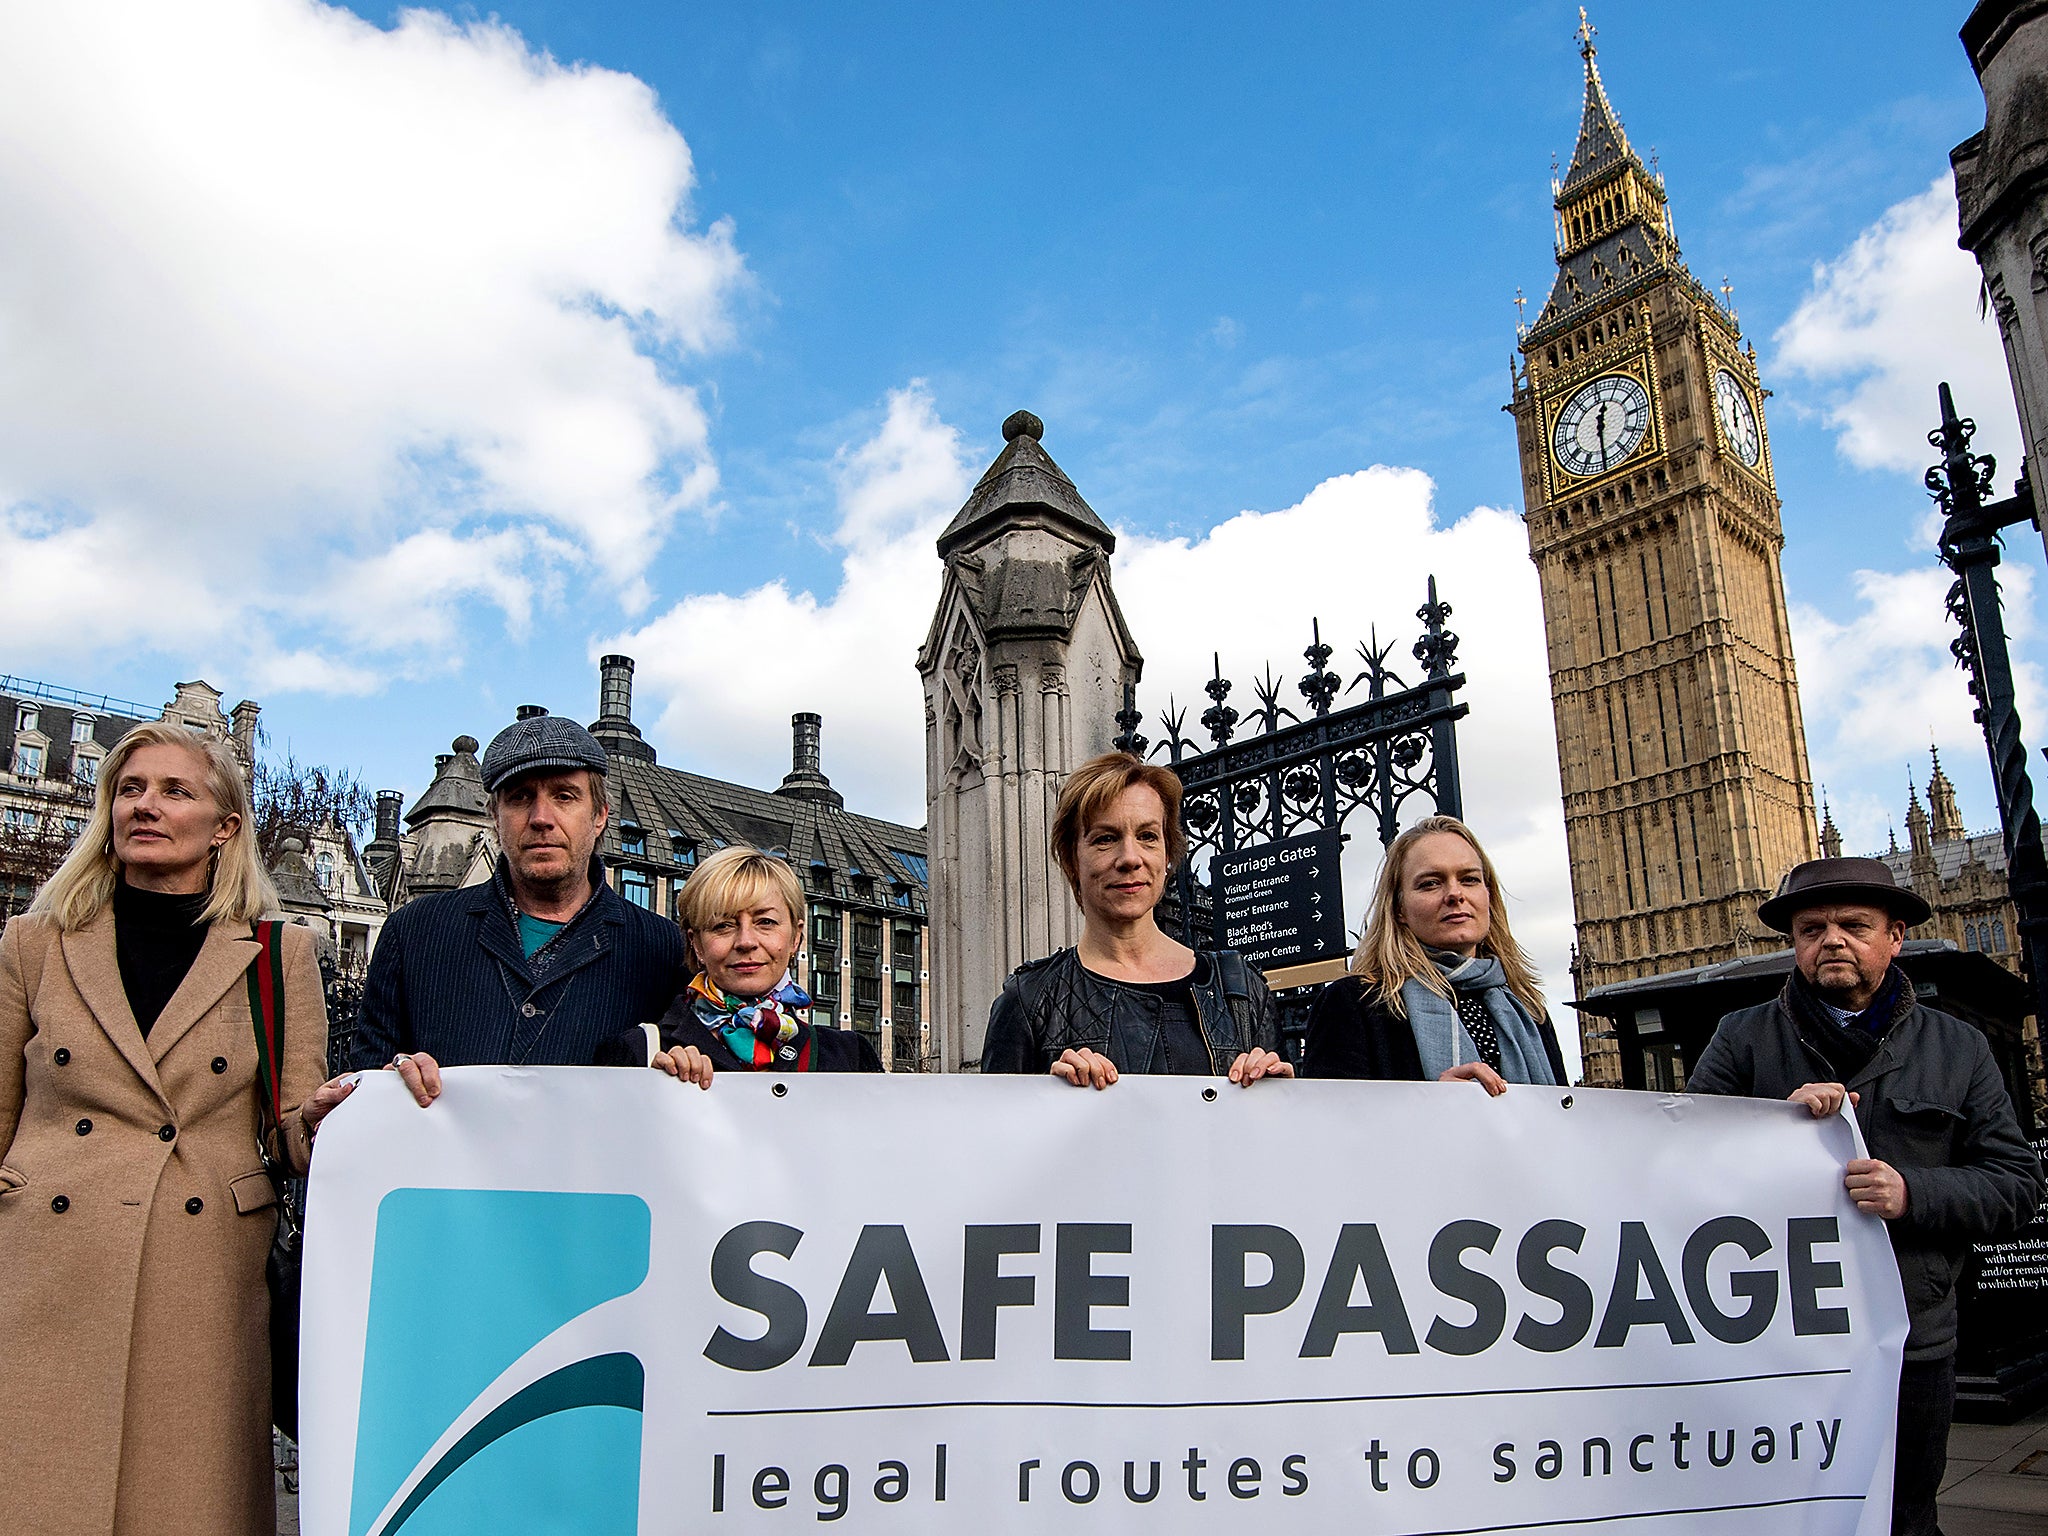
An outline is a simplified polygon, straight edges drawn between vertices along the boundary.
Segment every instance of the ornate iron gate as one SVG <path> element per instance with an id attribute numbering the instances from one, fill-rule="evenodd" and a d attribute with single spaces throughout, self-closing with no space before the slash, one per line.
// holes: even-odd
<path id="1" fill-rule="evenodd" d="M 1429 577 L 1426 601 L 1416 612 L 1424 631 L 1411 650 L 1422 671 L 1413 685 L 1387 664 L 1396 644 L 1379 642 L 1376 631 L 1357 649 L 1366 667 L 1347 684 L 1327 666 L 1334 653 L 1312 619 L 1312 644 L 1302 653 L 1312 669 L 1296 685 L 1309 710 L 1305 716 L 1280 703 L 1282 688 L 1269 667 L 1252 686 L 1258 701 L 1248 732 L 1239 735 L 1240 714 L 1226 702 L 1235 685 L 1221 675 L 1219 655 L 1205 691 L 1212 702 L 1199 718 L 1213 745 L 1203 752 L 1184 733 L 1186 714 L 1170 700 L 1159 720 L 1167 735 L 1155 747 L 1137 732 L 1143 719 L 1128 688 L 1115 745 L 1143 757 L 1164 750 L 1185 791 L 1183 814 L 1190 849 L 1176 876 L 1174 911 L 1161 911 L 1162 920 L 1194 948 L 1213 947 L 1215 896 L 1212 880 L 1197 877 L 1196 868 L 1252 845 L 1317 830 L 1342 831 L 1354 812 L 1366 813 L 1383 848 L 1399 834 L 1402 808 L 1416 794 L 1428 795 L 1433 812 L 1462 815 L 1455 729 L 1470 707 L 1453 696 L 1466 680 L 1455 668 L 1458 636 L 1445 625 L 1452 612 Z M 1298 1061 L 1307 1012 L 1307 988 L 1281 992 L 1288 1055 Z M 1366 698 L 1333 710 L 1338 697 L 1365 684 Z"/>

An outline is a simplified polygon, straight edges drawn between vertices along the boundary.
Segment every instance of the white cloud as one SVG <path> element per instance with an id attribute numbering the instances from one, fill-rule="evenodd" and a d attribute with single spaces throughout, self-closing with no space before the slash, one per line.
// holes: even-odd
<path id="1" fill-rule="evenodd" d="M 779 577 L 745 592 L 692 594 L 645 625 L 593 647 L 592 656 L 615 651 L 635 656 L 637 711 L 668 762 L 748 783 L 774 785 L 789 768 L 789 716 L 803 709 L 824 715 L 824 769 L 853 806 L 914 825 L 923 822 L 922 693 L 914 662 L 937 601 L 942 570 L 933 545 L 940 530 L 965 497 L 973 479 L 957 431 L 940 420 L 926 387 L 915 381 L 888 398 L 884 420 L 870 439 L 841 449 L 833 469 L 840 519 L 834 539 L 844 552 L 840 586 L 829 599 L 790 589 Z"/>
<path id="2" fill-rule="evenodd" d="M 1959 632 L 1944 605 L 1952 574 L 1931 566 L 1901 573 L 1860 570 L 1851 577 L 1857 606 L 1846 620 L 1830 619 L 1808 605 L 1794 605 L 1791 614 L 1812 769 L 1817 785 L 1826 786 L 1846 852 L 1863 853 L 1884 848 L 1888 826 L 1902 830 L 1908 774 L 1925 789 L 1930 745 L 1941 748 L 1972 826 L 1996 826 L 1981 729 L 1971 717 L 1973 702 L 1949 648 Z M 2011 560 L 1998 568 L 2006 629 L 2015 656 L 2014 675 L 2021 720 L 2039 721 L 2045 698 L 2040 667 L 2025 656 L 2036 629 L 2033 602 L 2035 573 L 2028 564 Z"/>
<path id="3" fill-rule="evenodd" d="M 1405 663 L 1430 572 L 1453 607 L 1472 718 L 1460 738 L 1466 809 L 1511 888 L 1517 933 L 1538 957 L 1555 999 L 1567 996 L 1571 911 L 1545 660 L 1538 588 L 1519 517 L 1483 507 L 1444 527 L 1433 514 L 1431 481 L 1418 471 L 1378 467 L 1326 481 L 1285 511 L 1240 513 L 1194 541 L 1121 535 L 1113 580 L 1146 661 L 1141 704 L 1155 718 L 1172 692 L 1198 716 L 1214 650 L 1238 685 L 1231 703 L 1249 713 L 1251 679 L 1269 661 L 1291 687 L 1314 614 L 1348 682 L 1360 669 L 1353 647 L 1377 625 Z M 773 785 L 787 769 L 787 717 L 801 708 L 823 713 L 825 769 L 855 807 L 916 825 L 924 820 L 922 697 L 913 662 L 936 603 L 941 574 L 933 540 L 964 498 L 976 468 L 921 384 L 891 394 L 881 427 L 836 457 L 843 559 L 840 587 L 827 599 L 772 581 L 744 593 L 693 595 L 643 627 L 593 648 L 634 654 L 643 725 L 671 764 L 747 782 Z M 1378 861 L 1373 826 L 1353 823 L 1346 912 L 1356 926 Z M 1575 1060 L 1576 1032 L 1568 1016 L 1559 1031 Z"/>
<path id="4" fill-rule="evenodd" d="M 521 623 L 567 564 L 588 572 L 629 608 L 647 598 L 642 571 L 680 509 L 704 505 L 717 481 L 704 410 L 677 365 L 723 338 L 744 267 L 727 224 L 691 225 L 692 155 L 646 85 L 628 75 L 549 59 L 504 25 L 407 10 L 388 31 L 313 0 L 112 1 L 0 10 L 0 199 L 10 211 L 0 288 L 0 645 L 29 656 L 61 634 L 73 655 L 94 631 L 48 623 L 49 613 L 104 602 L 100 645 L 238 646 L 283 686 L 348 687 L 360 669 L 322 656 L 332 646 L 404 656 L 448 640 L 455 606 L 479 598 Z M 382 582 L 439 563 L 442 577 L 416 593 L 407 623 L 362 623 L 399 605 Z"/>
<path id="5" fill-rule="evenodd" d="M 1944 174 L 1923 192 L 1892 207 L 1833 261 L 1815 264 L 1810 291 L 1775 337 L 1780 366 L 1811 381 L 1820 415 L 1835 432 L 1841 453 L 1857 467 L 1920 473 L 1934 460 L 1925 436 L 1938 421 L 1937 385 L 1946 379 L 1953 386 L 1959 411 L 1980 423 L 1977 451 L 1996 454 L 2005 479 L 2017 473 L 2019 436 L 2008 375 L 1995 323 L 1977 311 L 1981 276 L 1973 258 L 1957 246 L 1957 211 L 1951 176 Z"/>

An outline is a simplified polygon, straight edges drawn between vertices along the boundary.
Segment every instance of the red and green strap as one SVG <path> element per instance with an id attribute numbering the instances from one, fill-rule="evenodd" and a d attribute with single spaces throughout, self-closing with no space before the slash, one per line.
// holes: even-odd
<path id="1" fill-rule="evenodd" d="M 283 998 L 283 963 L 276 922 L 268 919 L 254 924 L 254 936 L 261 950 L 246 974 L 258 1061 L 258 1082 L 264 1094 L 268 1122 L 273 1127 L 279 1123 L 284 1019 Z"/>

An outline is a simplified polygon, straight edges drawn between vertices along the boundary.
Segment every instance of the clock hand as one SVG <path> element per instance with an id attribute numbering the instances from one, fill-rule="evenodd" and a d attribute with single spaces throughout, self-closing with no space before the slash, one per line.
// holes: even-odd
<path id="1" fill-rule="evenodd" d="M 1606 405 L 1603 401 L 1596 413 L 1596 437 L 1599 444 L 1601 469 L 1607 468 L 1607 446 L 1605 432 L 1605 422 L 1607 410 Z"/>

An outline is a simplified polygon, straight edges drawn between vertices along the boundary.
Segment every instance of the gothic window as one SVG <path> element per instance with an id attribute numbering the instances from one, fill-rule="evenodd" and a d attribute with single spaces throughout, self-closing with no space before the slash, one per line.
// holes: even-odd
<path id="1" fill-rule="evenodd" d="M 2007 948 L 2005 931 L 2002 919 L 1993 921 L 1992 928 L 1992 949 L 1997 953 L 2005 953 Z"/>
<path id="2" fill-rule="evenodd" d="M 1978 932 L 1975 923 L 1965 923 L 1965 948 L 1973 951 L 1978 949 Z"/>

